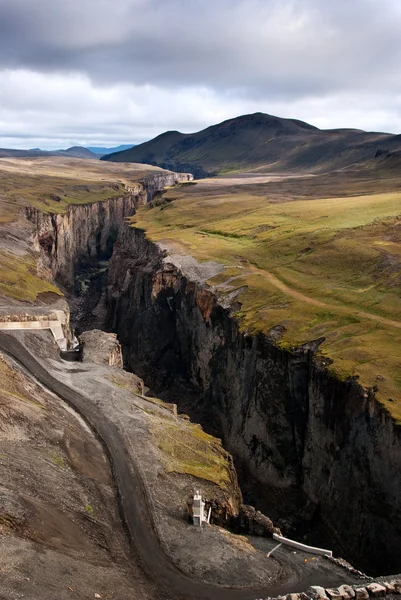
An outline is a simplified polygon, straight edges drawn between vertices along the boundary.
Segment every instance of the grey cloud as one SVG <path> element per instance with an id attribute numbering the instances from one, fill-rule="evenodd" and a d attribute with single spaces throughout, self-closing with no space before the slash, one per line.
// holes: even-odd
<path id="1" fill-rule="evenodd" d="M 398 0 L 262 0 L 0 0 L 0 146 L 40 146 L 49 148 L 64 147 L 77 143 L 107 145 L 143 141 L 169 128 L 190 132 L 241 114 L 258 111 L 303 119 L 321 127 L 343 126 L 392 131 L 401 131 L 401 79 L 398 74 L 401 55 L 401 4 Z"/>
<path id="2" fill-rule="evenodd" d="M 219 91 L 236 90 L 239 95 L 258 98 L 323 96 L 334 91 L 349 90 L 376 90 L 380 86 L 396 93 L 401 92 L 401 81 L 398 74 L 401 55 L 400 29 L 401 15 L 398 0 L 384 0 L 380 3 L 367 0 L 215 0 L 67 0 L 0 0 L 0 68 L 26 68 L 44 72 L 77 72 L 86 74 L 98 85 L 108 85 L 121 82 L 139 84 L 147 83 L 172 88 L 179 86 L 204 86 Z"/>

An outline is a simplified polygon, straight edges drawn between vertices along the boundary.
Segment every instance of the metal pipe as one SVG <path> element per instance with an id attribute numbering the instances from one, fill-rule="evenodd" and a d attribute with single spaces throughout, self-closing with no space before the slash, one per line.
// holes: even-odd
<path id="1" fill-rule="evenodd" d="M 281 543 L 280 543 L 272 549 L 266 556 L 269 557 L 283 544 Z"/>

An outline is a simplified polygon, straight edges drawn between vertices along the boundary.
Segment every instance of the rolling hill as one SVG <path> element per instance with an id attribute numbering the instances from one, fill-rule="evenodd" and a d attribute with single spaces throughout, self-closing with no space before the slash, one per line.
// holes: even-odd
<path id="1" fill-rule="evenodd" d="M 236 171 L 257 171 L 262 172 L 288 170 L 319 172 L 343 168 L 356 163 L 374 162 L 377 150 L 393 152 L 401 149 L 401 136 L 383 133 L 370 132 L 354 129 L 343 129 L 321 130 L 307 123 L 293 119 L 285 119 L 261 113 L 234 118 L 196 133 L 184 134 L 177 131 L 169 131 L 131 149 L 104 156 L 101 160 L 124 162 L 146 163 L 174 170 L 191 171 L 197 178 L 220 173 Z"/>
<path id="2" fill-rule="evenodd" d="M 95 153 L 84 147 L 78 146 L 74 146 L 69 148 L 64 151 L 63 150 L 59 151 L 61 155 L 65 155 L 73 157 L 89 159 L 97 159 L 100 157 L 99 156 L 95 154 Z"/>

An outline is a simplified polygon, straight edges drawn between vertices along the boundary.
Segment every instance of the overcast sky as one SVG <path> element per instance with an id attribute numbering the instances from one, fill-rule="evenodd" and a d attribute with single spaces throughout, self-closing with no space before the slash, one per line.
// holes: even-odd
<path id="1" fill-rule="evenodd" d="M 0 147 L 28 148 L 37 147 L 51 149 L 74 145 L 112 145 L 143 142 L 168 129 L 192 132 L 231 117 L 257 111 L 305 120 L 319 127 L 353 127 L 401 133 L 401 0 L 208 0 L 0 0 Z"/>

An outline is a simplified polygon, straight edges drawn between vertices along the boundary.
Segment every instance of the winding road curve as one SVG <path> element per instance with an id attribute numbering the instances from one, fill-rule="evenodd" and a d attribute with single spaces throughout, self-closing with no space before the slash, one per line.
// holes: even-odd
<path id="1" fill-rule="evenodd" d="M 158 587 L 162 598 L 172 600 L 246 600 L 288 593 L 289 581 L 283 582 L 261 589 L 230 589 L 206 584 L 189 577 L 170 561 L 160 544 L 152 516 L 147 490 L 137 467 L 129 457 L 125 445 L 126 441 L 117 426 L 108 419 L 83 395 L 69 387 L 52 376 L 33 354 L 14 336 L 0 332 L 0 351 L 11 357 L 26 369 L 43 385 L 58 396 L 80 414 L 91 427 L 103 443 L 111 464 L 117 490 L 119 495 L 120 513 L 134 549 L 139 553 L 141 563 L 145 571 Z M 295 585 L 299 591 L 306 590 L 310 583 L 295 572 L 295 577 L 290 583 L 291 587 Z"/>

